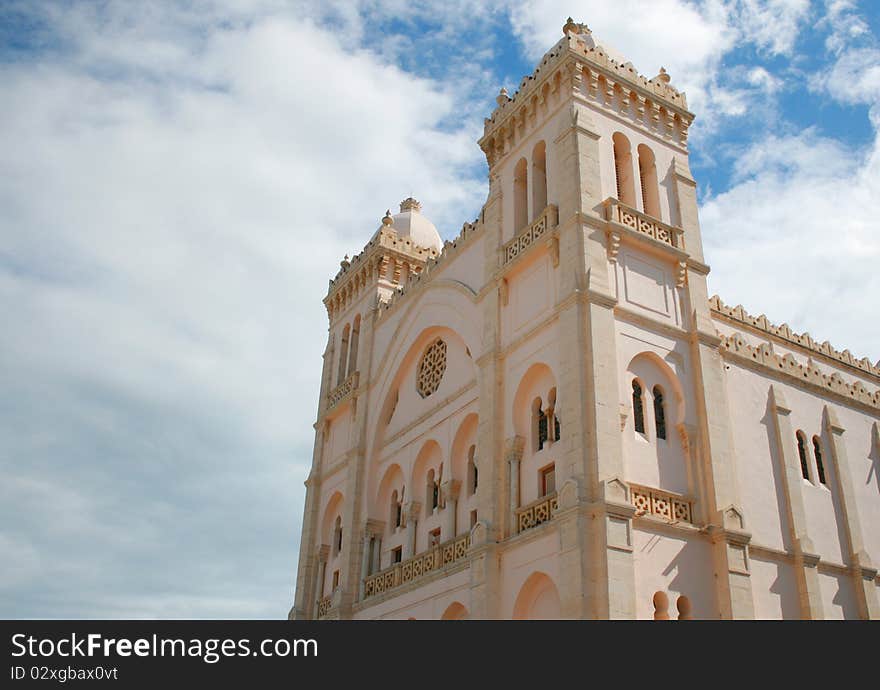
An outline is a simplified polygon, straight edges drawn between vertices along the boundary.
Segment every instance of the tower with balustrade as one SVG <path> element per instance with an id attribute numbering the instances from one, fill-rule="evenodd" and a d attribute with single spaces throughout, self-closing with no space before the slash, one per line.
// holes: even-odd
<path id="1" fill-rule="evenodd" d="M 880 547 L 880 366 L 709 297 L 694 181 L 688 163 L 688 131 L 694 116 L 664 70 L 647 79 L 622 57 L 596 41 L 587 26 L 568 20 L 559 39 L 512 96 L 502 89 L 479 142 L 489 165 L 488 197 L 478 217 L 445 243 L 412 197 L 387 213 L 360 254 L 343 261 L 325 296 L 329 325 L 291 618 L 879 618 L 877 562 Z"/>

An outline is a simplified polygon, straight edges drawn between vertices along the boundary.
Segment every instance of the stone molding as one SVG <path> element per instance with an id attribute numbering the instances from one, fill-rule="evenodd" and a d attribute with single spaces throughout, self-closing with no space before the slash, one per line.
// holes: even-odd
<path id="1" fill-rule="evenodd" d="M 827 341 L 818 344 L 808 333 L 799 334 L 795 332 L 785 323 L 780 326 L 771 323 L 763 313 L 756 317 L 751 315 L 740 305 L 733 307 L 726 305 L 717 294 L 709 299 L 710 308 L 713 314 L 722 317 L 726 320 L 781 340 L 809 352 L 818 354 L 833 361 L 855 369 L 880 381 L 880 361 L 873 365 L 867 357 L 856 359 L 848 350 L 838 351 Z"/>
<path id="2" fill-rule="evenodd" d="M 723 356 L 731 356 L 743 361 L 758 365 L 764 368 L 819 389 L 824 393 L 868 408 L 875 413 L 880 409 L 880 389 L 870 392 L 859 380 L 849 385 L 837 372 L 827 375 L 813 367 L 800 365 L 792 355 L 779 356 L 773 352 L 772 345 L 765 343 L 755 347 L 749 345 L 739 333 L 728 336 L 721 336 L 721 351 Z"/>

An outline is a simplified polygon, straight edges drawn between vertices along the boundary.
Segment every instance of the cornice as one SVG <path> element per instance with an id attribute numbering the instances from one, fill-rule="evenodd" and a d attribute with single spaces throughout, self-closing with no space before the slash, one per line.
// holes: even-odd
<path id="1" fill-rule="evenodd" d="M 712 314 L 731 324 L 745 327 L 750 331 L 755 332 L 792 346 L 809 354 L 815 354 L 834 364 L 840 364 L 868 375 L 880 383 L 880 361 L 873 365 L 868 358 L 856 359 L 848 350 L 838 351 L 827 341 L 818 344 L 808 333 L 799 334 L 791 330 L 787 323 L 777 326 L 770 322 L 764 314 L 755 317 L 751 315 L 740 305 L 733 307 L 727 305 L 715 294 L 709 301 Z"/>
<path id="2" fill-rule="evenodd" d="M 814 367 L 800 365 L 792 355 L 780 356 L 774 353 L 770 344 L 765 343 L 755 347 L 749 345 L 739 333 L 729 336 L 720 336 L 720 350 L 723 356 L 732 358 L 764 371 L 796 381 L 798 385 L 816 390 L 820 393 L 857 406 L 868 411 L 876 417 L 880 411 L 880 388 L 870 392 L 859 380 L 848 385 L 837 371 L 827 376 Z"/>

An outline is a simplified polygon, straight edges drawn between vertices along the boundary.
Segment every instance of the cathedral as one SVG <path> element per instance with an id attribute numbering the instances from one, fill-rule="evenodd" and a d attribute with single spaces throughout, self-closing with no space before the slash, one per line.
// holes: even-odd
<path id="1" fill-rule="evenodd" d="M 651 79 L 595 40 L 587 26 L 568 20 L 559 39 L 512 96 L 502 89 L 479 142 L 488 162 L 490 190 L 478 217 L 445 243 L 413 197 L 385 215 L 359 255 L 342 261 L 324 300 L 329 322 L 291 619 L 880 619 L 880 365 L 709 296 L 695 181 L 689 169 L 688 130 L 694 116 L 664 69 Z"/>

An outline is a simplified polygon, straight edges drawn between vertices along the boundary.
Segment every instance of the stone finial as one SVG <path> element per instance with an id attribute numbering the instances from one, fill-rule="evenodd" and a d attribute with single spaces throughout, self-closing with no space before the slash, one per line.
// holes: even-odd
<path id="1" fill-rule="evenodd" d="M 340 263 L 340 265 L 343 270 L 347 269 L 350 265 L 349 256 L 346 254 L 343 259 Z"/>
<path id="2" fill-rule="evenodd" d="M 400 203 L 400 212 L 402 213 L 408 210 L 421 211 L 421 204 L 416 199 L 412 197 L 408 197 Z"/>
<path id="3" fill-rule="evenodd" d="M 499 106 L 502 105 L 510 100 L 506 88 L 502 87 L 499 92 L 498 96 L 496 97 L 496 101 Z"/>
<path id="4" fill-rule="evenodd" d="M 661 67 L 659 74 L 654 78 L 665 84 L 670 84 L 670 77 L 664 67 Z"/>
<path id="5" fill-rule="evenodd" d="M 388 209 L 385 215 L 382 219 L 382 225 L 387 227 L 393 225 L 393 218 L 392 220 L 390 209 Z"/>
<path id="6" fill-rule="evenodd" d="M 577 34 L 580 33 L 580 25 L 573 21 L 572 17 L 568 17 L 565 24 L 562 29 L 563 35 L 567 35 L 569 33 Z"/>

